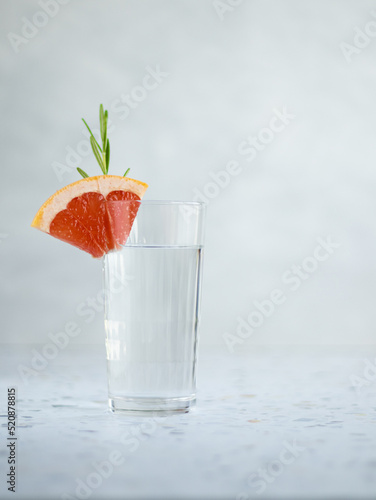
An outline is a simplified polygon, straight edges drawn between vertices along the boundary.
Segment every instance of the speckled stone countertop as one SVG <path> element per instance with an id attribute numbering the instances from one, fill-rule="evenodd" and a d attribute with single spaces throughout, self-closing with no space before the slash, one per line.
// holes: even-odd
<path id="1" fill-rule="evenodd" d="M 246 500 L 250 498 L 288 499 L 347 499 L 376 498 L 376 348 L 318 349 L 255 348 L 254 352 L 230 354 L 201 348 L 199 359 L 197 406 L 188 414 L 163 417 L 127 417 L 110 413 L 107 407 L 106 370 L 104 348 L 77 346 L 63 351 L 44 368 L 23 379 L 19 375 L 19 365 L 30 366 L 31 347 L 6 345 L 1 351 L 2 438 L 0 448 L 0 498 L 51 499 L 98 498 L 109 499 L 221 499 Z M 16 494 L 7 491 L 6 474 L 8 467 L 6 398 L 7 387 L 18 387 L 18 414 L 16 460 Z"/>

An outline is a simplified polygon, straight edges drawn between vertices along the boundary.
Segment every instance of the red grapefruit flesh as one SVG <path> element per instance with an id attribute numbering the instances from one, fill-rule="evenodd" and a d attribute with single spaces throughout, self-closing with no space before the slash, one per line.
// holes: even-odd
<path id="1" fill-rule="evenodd" d="M 98 258 L 112 250 L 118 249 L 125 244 L 130 232 L 139 207 L 141 199 L 148 185 L 136 180 L 114 176 L 98 176 L 83 179 L 64 188 L 56 193 L 41 207 L 33 221 L 33 226 L 59 239 L 77 247 L 89 253 L 94 257 Z"/>

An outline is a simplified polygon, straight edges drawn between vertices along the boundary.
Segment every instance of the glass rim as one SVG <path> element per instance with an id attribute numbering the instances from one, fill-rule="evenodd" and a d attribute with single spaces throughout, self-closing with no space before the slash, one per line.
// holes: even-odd
<path id="1" fill-rule="evenodd" d="M 108 200 L 107 203 L 116 203 L 121 202 L 119 203 L 127 202 L 147 204 L 164 205 L 192 205 L 202 207 L 206 207 L 208 203 L 196 201 L 190 201 L 168 200 L 146 200 L 140 199 L 142 200 Z"/>

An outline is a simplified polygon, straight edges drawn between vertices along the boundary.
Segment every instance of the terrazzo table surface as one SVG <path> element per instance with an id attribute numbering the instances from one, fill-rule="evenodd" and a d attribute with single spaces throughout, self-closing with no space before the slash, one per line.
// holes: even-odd
<path id="1" fill-rule="evenodd" d="M 197 406 L 188 414 L 160 417 L 127 417 L 110 413 L 107 407 L 106 367 L 104 349 L 100 347 L 71 347 L 63 351 L 43 370 L 24 381 L 18 374 L 18 365 L 30 366 L 31 347 L 2 346 L 1 367 L 2 434 L 0 450 L 0 498 L 51 499 L 94 498 L 113 499 L 222 499 L 245 500 L 250 498 L 289 499 L 313 499 L 320 498 L 351 499 L 376 498 L 376 348 L 350 349 L 305 349 L 296 351 L 280 348 L 258 349 L 231 354 L 206 348 L 200 351 L 198 376 L 199 386 Z M 6 399 L 8 386 L 18 386 L 17 492 L 8 492 L 5 477 L 8 470 Z"/>

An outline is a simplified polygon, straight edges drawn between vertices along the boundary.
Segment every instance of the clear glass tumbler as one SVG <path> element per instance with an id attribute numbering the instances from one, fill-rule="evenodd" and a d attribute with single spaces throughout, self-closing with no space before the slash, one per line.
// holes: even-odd
<path id="1" fill-rule="evenodd" d="M 138 212 L 126 244 L 120 250 L 106 255 L 104 259 L 105 321 L 109 400 L 110 407 L 113 411 L 140 412 L 187 412 L 196 399 L 196 363 L 202 270 L 205 204 L 195 202 L 150 201 L 114 201 L 113 211 L 120 226 L 129 219 L 131 213 Z"/>

